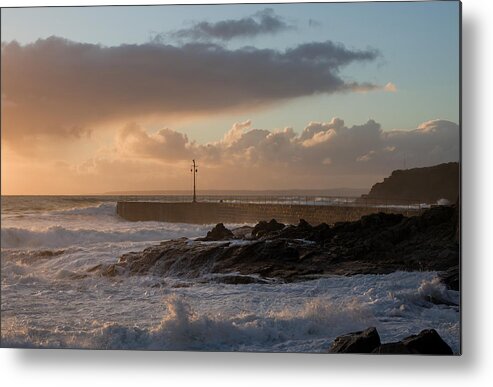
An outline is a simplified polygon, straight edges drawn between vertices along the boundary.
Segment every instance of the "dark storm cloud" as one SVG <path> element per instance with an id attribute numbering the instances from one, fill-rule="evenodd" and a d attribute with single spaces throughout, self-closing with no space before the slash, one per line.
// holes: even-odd
<path id="1" fill-rule="evenodd" d="M 13 42 L 2 44 L 2 121 L 4 138 L 8 141 L 27 139 L 33 141 L 47 135 L 57 135 L 67 137 L 79 137 L 89 135 L 94 124 L 112 120 L 134 119 L 148 115 L 199 114 L 265 106 L 289 99 L 316 94 L 368 90 L 382 87 L 367 83 L 346 82 L 339 74 L 341 68 L 354 62 L 373 61 L 379 54 L 373 50 L 350 50 L 342 45 L 330 42 L 306 44 L 284 51 L 250 48 L 231 50 L 212 44 L 187 44 L 181 47 L 158 44 L 124 45 L 114 47 L 77 43 L 56 37 L 52 37 L 24 45 Z"/>
<path id="2" fill-rule="evenodd" d="M 319 63 L 332 68 L 337 68 L 354 61 L 370 61 L 376 59 L 379 55 L 379 51 L 372 49 L 362 51 L 358 50 L 347 50 L 344 45 L 327 41 L 325 42 L 316 42 L 303 44 L 295 48 L 286 50 L 285 56 L 293 61 L 299 61 L 315 63 Z"/>
<path id="3" fill-rule="evenodd" d="M 285 22 L 282 18 L 275 14 L 273 10 L 268 8 L 258 12 L 251 16 L 240 19 L 233 19 L 220 21 L 215 23 L 205 22 L 199 22 L 188 28 L 181 29 L 170 33 L 158 35 L 154 38 L 160 41 L 167 37 L 174 39 L 181 39 L 197 41 L 201 41 L 215 39 L 224 41 L 228 41 L 237 38 L 249 38 L 265 34 L 274 34 L 296 28 Z"/>

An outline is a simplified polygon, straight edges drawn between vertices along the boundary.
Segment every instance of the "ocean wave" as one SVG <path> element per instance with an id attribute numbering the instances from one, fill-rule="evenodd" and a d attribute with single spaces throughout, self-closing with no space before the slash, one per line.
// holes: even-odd
<path id="1" fill-rule="evenodd" d="M 96 206 L 82 207 L 76 207 L 64 210 L 54 211 L 51 213 L 58 215 L 82 215 L 87 216 L 110 215 L 116 215 L 116 202 L 105 202 L 100 204 Z"/>
<path id="2" fill-rule="evenodd" d="M 261 314 L 253 313 L 241 313 L 237 315 L 213 315 L 196 313 L 184 297 L 173 295 L 164 300 L 169 311 L 157 326 L 147 329 L 141 329 L 134 327 L 126 327 L 119 324 L 108 324 L 97 331 L 92 344 L 98 348 L 113 349 L 185 350 L 228 351 L 317 352 L 326 351 L 335 337 L 349 332 L 361 330 L 374 325 L 385 334 L 385 328 L 375 314 L 378 309 L 364 297 L 356 296 L 335 300 L 321 296 L 305 299 L 301 306 L 289 305 L 282 309 Z M 451 343 L 459 331 L 459 322 L 455 323 L 437 323 L 435 327 L 444 338 Z M 424 306 L 416 299 L 408 299 L 409 305 L 434 314 L 445 313 L 440 307 Z M 429 292 L 423 288 L 443 289 L 433 280 L 422 282 L 418 289 L 412 292 L 422 297 Z M 453 308 L 449 308 L 448 313 L 457 314 Z M 385 300 L 381 307 L 387 308 Z M 418 315 L 419 311 L 415 310 L 413 314 Z"/>
<path id="3" fill-rule="evenodd" d="M 122 242 L 157 241 L 166 239 L 170 237 L 174 237 L 174 232 L 165 232 L 161 229 L 142 229 L 118 231 L 108 231 L 84 229 L 69 229 L 59 226 L 52 226 L 43 230 L 33 230 L 22 228 L 9 227 L 1 229 L 1 242 L 2 248 L 52 248 L 103 242 Z"/>
<path id="4" fill-rule="evenodd" d="M 265 316 L 253 314 L 243 314 L 229 317 L 201 315 L 195 312 L 183 298 L 173 295 L 164 300 L 168 312 L 157 326 L 149 328 L 141 328 L 137 326 L 127 326 L 116 323 L 108 323 L 94 330 L 76 337 L 71 335 L 54 337 L 46 331 L 27 328 L 29 340 L 28 347 L 68 347 L 110 349 L 183 350 L 230 351 L 265 351 L 269 347 L 271 351 L 278 352 L 307 350 L 308 344 L 311 352 L 319 352 L 327 348 L 336 336 L 349 330 L 358 330 L 376 322 L 370 311 L 362 305 L 352 302 L 340 304 L 333 304 L 324 299 L 311 299 L 297 314 L 290 311 L 273 312 Z M 4 345 L 11 347 L 25 346 L 26 329 L 22 330 L 16 329 L 17 333 L 3 336 Z"/>
<path id="5" fill-rule="evenodd" d="M 204 284 L 181 289 L 155 288 L 149 279 L 143 282 L 144 278 L 128 278 L 124 290 L 103 279 L 87 278 L 83 289 L 90 287 L 99 293 L 103 304 L 98 311 L 93 311 L 93 319 L 86 324 L 79 325 L 79 312 L 73 312 L 73 316 L 54 325 L 51 319 L 31 321 L 10 321 L 8 315 L 3 322 L 2 339 L 4 346 L 13 347 L 165 350 L 288 352 L 326 352 L 334 338 L 342 334 L 376 326 L 383 342 L 396 341 L 425 329 L 434 328 L 457 354 L 460 347 L 460 325 L 458 308 L 424 302 L 429 295 L 437 292 L 450 298 L 459 293 L 444 289 L 437 283 L 435 273 L 414 273 L 400 272 L 387 275 L 365 275 L 350 277 L 334 277 L 300 283 L 263 285 L 230 285 Z M 78 302 L 85 297 L 65 284 L 62 292 L 43 286 L 41 290 L 67 301 L 76 295 Z M 73 277 L 73 272 L 62 270 L 56 275 L 63 279 Z M 30 277 L 23 280 L 35 283 L 39 279 Z M 18 268 L 24 278 L 26 268 Z"/>

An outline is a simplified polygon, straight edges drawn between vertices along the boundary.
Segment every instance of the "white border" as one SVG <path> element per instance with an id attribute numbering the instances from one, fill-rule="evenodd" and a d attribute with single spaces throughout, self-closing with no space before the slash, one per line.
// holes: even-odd
<path id="1" fill-rule="evenodd" d="M 255 354 L 233 353 L 90 351 L 28 350 L 0 349 L 0 375 L 3 385 L 68 386 L 153 386 L 157 385 L 238 386 L 274 385 L 303 387 L 315 385 L 408 386 L 434 385 L 461 386 L 488 385 L 492 379 L 493 328 L 492 309 L 493 259 L 491 237 L 493 230 L 493 206 L 489 203 L 493 197 L 492 169 L 493 123 L 487 119 L 493 101 L 488 98 L 493 86 L 491 73 L 493 66 L 491 45 L 493 41 L 492 2 L 481 0 L 463 0 L 463 264 L 463 356 L 454 358 L 394 356 L 387 357 L 365 356 L 333 356 L 298 354 Z M 0 0 L 0 6 L 39 5 L 145 4 L 175 3 L 171 1 L 136 0 L 102 1 L 79 0 L 51 1 Z M 179 3 L 208 3 L 200 0 L 191 1 L 180 0 Z M 232 2 L 216 0 L 215 3 Z"/>

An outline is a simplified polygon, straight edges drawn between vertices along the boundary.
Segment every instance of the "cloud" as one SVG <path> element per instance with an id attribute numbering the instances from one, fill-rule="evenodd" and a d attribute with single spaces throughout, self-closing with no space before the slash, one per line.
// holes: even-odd
<path id="1" fill-rule="evenodd" d="M 167 161 L 171 161 L 183 159 L 187 159 L 191 157 L 190 147 L 194 144 L 189 142 L 187 136 L 167 128 L 162 129 L 154 134 L 150 134 L 135 123 L 127 124 L 119 133 L 117 140 L 117 147 L 121 154 L 134 156 L 142 158 L 157 159 Z"/>
<path id="2" fill-rule="evenodd" d="M 457 124 L 444 120 L 436 120 L 425 122 L 415 129 L 407 131 L 399 130 L 383 131 L 377 122 L 370 120 L 364 124 L 347 127 L 341 119 L 335 118 L 328 122 L 310 122 L 300 134 L 296 134 L 291 127 L 275 131 L 253 128 L 250 121 L 234 124 L 230 131 L 218 142 L 203 145 L 191 142 L 183 135 L 167 130 L 166 137 L 176 138 L 175 141 L 162 140 L 160 132 L 155 135 L 145 135 L 143 129 L 132 129 L 140 135 L 131 138 L 133 154 L 126 154 L 132 157 L 152 158 L 156 161 L 168 162 L 172 160 L 185 162 L 193 158 L 199 159 L 204 167 L 225 170 L 239 166 L 244 170 L 250 170 L 248 178 L 255 180 L 257 174 L 279 174 L 288 180 L 298 175 L 324 179 L 334 175 L 384 175 L 395 169 L 402 169 L 404 162 L 408 168 L 459 160 L 459 129 Z M 120 148 L 128 149 L 125 143 L 130 138 L 124 135 Z"/>
<path id="3" fill-rule="evenodd" d="M 78 138 L 90 136 L 97 124 L 115 121 L 133 121 L 146 116 L 198 115 L 230 110 L 261 108 L 290 99 L 322 93 L 333 93 L 382 88 L 369 83 L 347 82 L 339 75 L 341 68 L 353 63 L 373 61 L 380 55 L 377 50 L 354 50 L 330 41 L 305 44 L 283 51 L 268 49 L 245 48 L 232 50 L 213 44 L 198 43 L 175 46 L 159 44 L 125 45 L 111 47 L 73 42 L 56 36 L 25 45 L 14 42 L 2 43 L 2 117 L 3 139 L 11 143 L 17 142 L 28 150 L 45 137 Z"/>
<path id="4" fill-rule="evenodd" d="M 251 128 L 251 120 L 246 120 L 248 121 L 237 123 L 235 123 L 232 127 L 224 136 L 222 142 L 225 144 L 229 144 L 229 145 L 237 141 L 242 138 L 243 135 L 245 130 Z"/>
<path id="5" fill-rule="evenodd" d="M 333 119 L 326 122 L 310 122 L 301 133 L 297 133 L 291 128 L 272 130 L 257 128 L 249 121 L 234 124 L 229 132 L 220 140 L 207 144 L 196 143 L 183 134 L 168 128 L 151 132 L 134 123 L 123 126 L 114 137 L 114 143 L 106 149 L 90 156 L 83 162 L 69 163 L 58 160 L 55 153 L 49 161 L 39 162 L 2 152 L 2 161 L 9 160 L 8 164 L 2 162 L 2 184 L 13 193 L 93 193 L 121 190 L 140 190 L 191 189 L 190 162 L 192 158 L 197 159 L 200 165 L 198 177 L 199 189 L 271 189 L 347 187 L 369 187 L 386 176 L 393 170 L 438 164 L 459 159 L 459 126 L 453 122 L 442 120 L 428 121 L 409 131 L 397 130 L 383 131 L 378 123 L 371 120 L 361 125 L 347 126 L 342 119 Z"/>
<path id="6" fill-rule="evenodd" d="M 190 28 L 181 29 L 168 33 L 159 34 L 154 37 L 152 41 L 161 43 L 167 39 L 198 41 L 203 41 L 216 40 L 227 41 L 238 38 L 250 38 L 266 34 L 276 34 L 284 31 L 296 29 L 295 27 L 287 23 L 270 8 L 265 9 L 245 18 L 225 20 L 214 23 L 204 21 L 193 24 Z"/>

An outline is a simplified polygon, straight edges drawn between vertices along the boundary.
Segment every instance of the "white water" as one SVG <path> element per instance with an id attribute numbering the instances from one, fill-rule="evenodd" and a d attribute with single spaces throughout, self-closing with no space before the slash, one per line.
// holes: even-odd
<path id="1" fill-rule="evenodd" d="M 47 203 L 2 203 L 2 346 L 53 347 L 220 350 L 233 351 L 280 351 L 325 352 L 337 335 L 373 326 L 377 327 L 383 341 L 397 340 L 426 328 L 435 328 L 455 352 L 459 351 L 459 307 L 432 304 L 426 301 L 431 294 L 458 304 L 458 292 L 447 290 L 437 280 L 435 272 L 400 272 L 384 275 L 337 276 L 290 284 L 264 284 L 230 285 L 208 282 L 205 278 L 192 282 L 184 279 L 143 276 L 108 278 L 93 276 L 78 279 L 74 276 L 99 263 L 113 263 L 123 252 L 136 251 L 163 240 L 185 236 L 191 238 L 205 235 L 211 226 L 203 226 L 149 222 L 126 222 L 115 216 L 115 202 L 81 201 L 76 206 L 68 200 L 47 210 Z"/>

